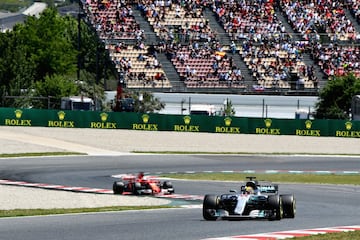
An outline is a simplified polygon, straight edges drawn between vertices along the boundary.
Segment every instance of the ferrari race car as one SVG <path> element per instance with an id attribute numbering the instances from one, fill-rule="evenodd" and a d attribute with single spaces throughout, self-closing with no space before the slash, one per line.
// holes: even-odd
<path id="1" fill-rule="evenodd" d="M 228 220 L 245 219 L 259 219 L 280 220 L 283 218 L 294 218 L 296 211 L 296 201 L 293 194 L 278 194 L 278 185 L 268 182 L 255 180 L 255 177 L 247 177 L 248 180 L 245 185 L 241 186 L 240 193 L 235 190 L 230 190 L 230 193 L 218 195 L 205 195 L 203 202 L 203 218 L 206 220 L 216 220 L 219 218 Z"/>
<path id="2" fill-rule="evenodd" d="M 126 194 L 143 195 L 166 194 L 171 194 L 175 192 L 172 183 L 168 181 L 161 182 L 160 180 L 153 176 L 144 176 L 144 173 L 141 172 L 137 175 L 126 175 L 122 176 L 120 181 L 115 181 L 113 184 L 113 190 L 114 194 Z"/>

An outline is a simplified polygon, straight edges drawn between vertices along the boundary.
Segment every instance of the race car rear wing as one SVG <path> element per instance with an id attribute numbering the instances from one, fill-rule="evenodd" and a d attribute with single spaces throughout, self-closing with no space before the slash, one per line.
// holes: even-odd
<path id="1" fill-rule="evenodd" d="M 260 185 L 259 190 L 262 193 L 276 193 L 274 194 L 278 193 L 278 185 Z"/>
<path id="2" fill-rule="evenodd" d="M 278 192 L 278 185 L 271 184 L 273 185 L 257 185 L 257 191 L 261 193 L 273 193 L 277 194 Z M 241 192 L 245 192 L 246 185 L 242 185 L 241 188 Z"/>
<path id="3" fill-rule="evenodd" d="M 278 186 L 277 184 L 273 184 L 272 182 L 264 180 L 256 180 L 256 177 L 252 176 L 248 176 L 250 177 L 245 177 L 249 180 L 245 183 L 246 184 L 241 186 L 241 192 L 245 192 L 246 185 L 247 186 L 249 186 L 253 188 L 258 193 L 272 193 L 277 194 L 278 192 Z"/>

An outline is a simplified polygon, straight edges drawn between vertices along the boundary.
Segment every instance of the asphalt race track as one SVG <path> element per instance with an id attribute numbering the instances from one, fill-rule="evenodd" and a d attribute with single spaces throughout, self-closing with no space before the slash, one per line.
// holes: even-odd
<path id="1" fill-rule="evenodd" d="M 284 219 L 280 221 L 255 220 L 247 221 L 224 221 L 208 222 L 203 220 L 200 208 L 165 209 L 159 210 L 118 212 L 31 217 L 5 218 L 0 219 L 0 238 L 13 240 L 60 239 L 96 240 L 101 239 L 170 239 L 174 240 L 187 239 L 199 239 L 279 231 L 325 227 L 359 225 L 360 213 L 358 203 L 360 196 L 360 187 L 349 185 L 314 185 L 280 184 L 280 193 L 294 193 L 297 201 L 297 214 L 295 219 Z M 168 172 L 207 171 L 279 170 L 284 171 L 292 170 L 305 171 L 360 171 L 359 163 L 360 157 L 284 156 L 278 156 L 198 155 L 124 155 L 113 157 L 109 156 L 103 157 L 97 156 L 55 157 L 16 159 L 0 159 L 0 170 L 1 178 L 22 181 L 110 189 L 114 180 L 113 175 L 143 171 L 151 173 Z M 192 194 L 203 195 L 209 193 L 225 193 L 230 189 L 239 188 L 240 183 L 230 182 L 174 181 L 174 186 L 177 194 Z M 194 201 L 190 203 L 197 205 L 202 203 Z"/>

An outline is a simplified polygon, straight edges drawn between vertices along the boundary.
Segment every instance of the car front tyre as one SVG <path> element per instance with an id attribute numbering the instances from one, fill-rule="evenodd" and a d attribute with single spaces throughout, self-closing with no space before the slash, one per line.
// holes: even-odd
<path id="1" fill-rule="evenodd" d="M 168 190 L 168 193 L 171 194 L 175 193 L 175 191 L 173 187 L 173 185 L 171 181 L 164 181 L 162 185 L 162 189 Z"/>
<path id="2" fill-rule="evenodd" d="M 268 202 L 270 207 L 273 211 L 274 213 L 273 218 L 276 220 L 281 220 L 283 217 L 283 206 L 281 197 L 278 195 L 270 195 L 268 198 Z"/>
<path id="3" fill-rule="evenodd" d="M 215 195 L 205 195 L 203 202 L 203 217 L 204 219 L 209 221 L 213 221 L 217 220 L 217 216 L 215 216 L 215 213 L 218 207 L 219 203 L 219 197 Z"/>

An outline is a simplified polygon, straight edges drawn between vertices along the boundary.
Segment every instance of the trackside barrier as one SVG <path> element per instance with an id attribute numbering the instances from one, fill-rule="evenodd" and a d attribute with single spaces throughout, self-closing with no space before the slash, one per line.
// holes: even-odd
<path id="1" fill-rule="evenodd" d="M 360 121 L 334 120 L 287 119 L 231 117 L 194 115 L 177 115 L 153 114 L 118 112 L 80 111 L 54 110 L 32 109 L 4 108 L 0 108 L 0 125 L 7 126 L 26 126 L 68 128 L 88 128 L 111 129 L 123 129 L 153 131 L 205 132 L 214 133 L 239 134 L 256 134 L 279 135 L 292 135 L 322 137 L 322 136 L 360 138 Z"/>

